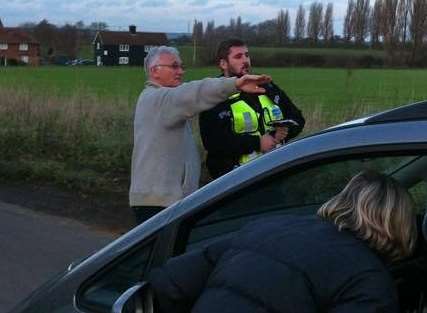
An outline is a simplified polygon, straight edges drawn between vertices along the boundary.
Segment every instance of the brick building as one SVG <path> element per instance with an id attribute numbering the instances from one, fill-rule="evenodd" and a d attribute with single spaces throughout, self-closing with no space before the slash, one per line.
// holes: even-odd
<path id="1" fill-rule="evenodd" d="M 6 66 L 12 64 L 17 64 L 22 63 L 32 65 L 40 65 L 40 44 L 29 34 L 25 31 L 19 28 L 4 27 L 0 20 L 0 66 Z"/>

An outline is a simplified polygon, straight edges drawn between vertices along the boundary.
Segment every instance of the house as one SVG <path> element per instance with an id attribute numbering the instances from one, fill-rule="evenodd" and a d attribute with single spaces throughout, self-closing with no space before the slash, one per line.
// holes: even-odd
<path id="1" fill-rule="evenodd" d="M 29 34 L 25 31 L 19 28 L 4 27 L 0 20 L 0 66 L 23 63 L 31 65 L 40 65 L 40 44 Z"/>
<path id="2" fill-rule="evenodd" d="M 113 31 L 98 31 L 93 42 L 94 46 L 94 50 L 95 62 L 97 66 L 108 65 L 144 65 L 144 59 L 149 49 L 154 46 L 167 45 L 167 38 L 165 33 L 141 32 L 136 32 L 136 26 L 132 25 L 129 28 L 129 32 Z"/>

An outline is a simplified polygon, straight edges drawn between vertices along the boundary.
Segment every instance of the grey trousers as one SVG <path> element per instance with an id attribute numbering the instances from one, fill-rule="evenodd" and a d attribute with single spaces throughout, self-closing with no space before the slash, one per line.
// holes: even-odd
<path id="1" fill-rule="evenodd" d="M 132 207 L 132 209 L 135 215 L 136 221 L 138 225 L 155 215 L 165 208 L 164 207 L 158 206 L 134 206 L 136 207 Z"/>

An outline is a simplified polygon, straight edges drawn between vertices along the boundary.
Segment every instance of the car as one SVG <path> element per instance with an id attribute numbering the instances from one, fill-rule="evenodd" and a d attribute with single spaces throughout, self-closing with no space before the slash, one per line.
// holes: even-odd
<path id="1" fill-rule="evenodd" d="M 93 65 L 96 63 L 92 60 L 86 59 L 74 59 L 66 62 L 65 65 L 73 66 L 82 65 Z"/>
<path id="2" fill-rule="evenodd" d="M 153 299 L 148 285 L 144 280 L 151 268 L 161 265 L 169 258 L 207 245 L 238 230 L 247 223 L 261 217 L 283 214 L 314 214 L 321 204 L 340 191 L 352 176 L 365 169 L 374 169 L 394 177 L 412 194 L 416 208 L 420 233 L 427 226 L 422 224 L 427 205 L 427 101 L 400 107 L 342 124 L 293 141 L 236 169 L 208 184 L 192 194 L 174 204 L 83 260 L 72 264 L 56 278 L 47 282 L 11 311 L 15 313 L 70 313 L 151 312 Z M 395 280 L 403 312 L 422 312 L 427 306 L 425 295 L 427 284 L 427 247 L 425 239 L 420 236 L 416 253 L 411 257 L 393 265 L 390 269 Z"/>

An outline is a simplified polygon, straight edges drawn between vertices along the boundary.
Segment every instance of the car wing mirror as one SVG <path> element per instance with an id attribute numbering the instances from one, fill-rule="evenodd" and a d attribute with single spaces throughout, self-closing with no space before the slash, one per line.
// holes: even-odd
<path id="1" fill-rule="evenodd" d="M 112 309 L 112 313 L 153 313 L 153 293 L 149 283 L 144 281 L 145 282 L 140 282 L 126 290 L 114 303 Z"/>

